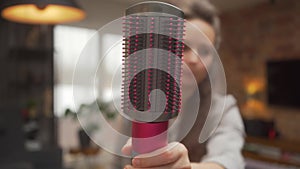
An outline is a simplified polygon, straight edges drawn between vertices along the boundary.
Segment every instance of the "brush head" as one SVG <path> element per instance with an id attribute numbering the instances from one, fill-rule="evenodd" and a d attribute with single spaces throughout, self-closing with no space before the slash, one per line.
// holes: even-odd
<path id="1" fill-rule="evenodd" d="M 123 94 L 122 106 L 123 112 L 133 120 L 140 122 L 159 122 L 166 121 L 176 116 L 181 111 L 181 85 L 182 63 L 183 52 L 184 46 L 183 42 L 184 24 L 183 14 L 181 10 L 174 6 L 165 3 L 148 1 L 137 4 L 127 9 L 123 27 L 124 35 L 123 67 L 122 71 L 123 79 L 123 86 L 122 90 Z"/>
<path id="2" fill-rule="evenodd" d="M 184 14 L 181 10 L 181 9 L 173 5 L 167 3 L 155 1 L 144 1 L 146 2 L 141 2 L 129 7 L 125 12 L 125 15 L 139 14 L 149 12 L 155 12 L 159 14 L 167 14 L 176 16 L 180 18 L 184 18 Z"/>

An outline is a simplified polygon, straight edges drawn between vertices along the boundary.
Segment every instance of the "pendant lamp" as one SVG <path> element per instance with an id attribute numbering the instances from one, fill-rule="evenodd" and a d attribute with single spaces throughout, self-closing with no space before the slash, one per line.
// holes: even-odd
<path id="1" fill-rule="evenodd" d="M 85 12 L 80 8 L 74 0 L 3 0 L 2 5 L 2 11 L 1 13 L 2 17 L 8 20 L 16 22 L 34 24 L 57 24 L 70 22 L 82 20 L 85 16 Z"/>

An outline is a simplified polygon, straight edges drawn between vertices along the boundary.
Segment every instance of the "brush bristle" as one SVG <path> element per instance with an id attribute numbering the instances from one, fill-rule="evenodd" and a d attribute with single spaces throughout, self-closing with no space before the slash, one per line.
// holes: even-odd
<path id="1" fill-rule="evenodd" d="M 129 15 L 124 17 L 124 25 L 123 30 L 124 34 L 123 45 L 123 64 L 122 73 L 123 77 L 122 92 L 122 109 L 125 114 L 131 114 L 132 112 L 145 111 L 149 111 L 151 107 L 150 94 L 154 89 L 159 89 L 165 93 L 166 98 L 156 97 L 155 100 L 155 106 L 159 107 L 164 105 L 165 107 L 162 115 L 154 121 L 166 121 L 173 117 L 177 116 L 181 109 L 181 89 L 182 61 L 184 45 L 183 43 L 184 23 L 184 19 L 174 16 L 158 16 L 136 15 Z M 155 107 L 153 112 L 148 113 L 157 113 Z"/>

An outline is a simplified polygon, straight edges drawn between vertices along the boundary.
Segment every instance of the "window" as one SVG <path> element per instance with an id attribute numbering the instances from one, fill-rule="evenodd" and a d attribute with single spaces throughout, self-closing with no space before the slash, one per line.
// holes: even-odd
<path id="1" fill-rule="evenodd" d="M 74 68 L 75 70 L 76 63 L 84 47 L 90 38 L 95 34 L 96 30 L 66 26 L 56 26 L 54 30 L 54 46 L 55 50 L 54 55 L 54 74 L 55 78 L 54 95 L 54 109 L 55 115 L 59 116 L 63 115 L 64 111 L 68 108 L 75 110 L 77 110 L 73 102 L 72 81 Z M 89 71 L 95 67 L 98 59 L 97 57 L 86 60 L 87 69 L 81 71 Z M 80 88 L 82 93 L 89 91 L 89 89 L 83 84 Z M 83 102 L 89 100 L 84 100 L 83 96 Z"/>
<path id="2" fill-rule="evenodd" d="M 112 95 L 119 96 L 121 89 L 121 73 L 122 39 L 122 35 L 110 33 L 106 33 L 99 39 L 100 33 L 96 34 L 96 30 L 66 26 L 56 26 L 54 30 L 54 40 L 55 54 L 54 59 L 55 75 L 54 98 L 54 111 L 57 116 L 62 116 L 66 109 L 77 110 L 80 105 L 74 105 L 73 96 L 73 85 L 72 87 L 73 74 L 75 67 L 80 56 L 83 51 L 84 50 L 84 55 L 80 57 L 89 57 L 86 59 L 80 59 L 80 66 L 77 66 L 76 70 L 79 70 L 80 74 L 78 76 L 84 76 L 92 74 L 95 74 L 96 80 L 97 97 L 100 97 L 102 101 L 112 101 Z M 77 92 L 76 102 L 85 103 L 90 103 L 94 101 L 94 98 L 85 96 L 92 96 L 94 91 L 94 86 L 92 86 L 83 79 L 83 80 L 76 84 L 76 94 Z M 84 49 L 86 44 L 89 50 L 85 50 Z M 101 88 L 101 91 L 97 90 Z M 99 59 L 103 58 L 103 60 Z"/>

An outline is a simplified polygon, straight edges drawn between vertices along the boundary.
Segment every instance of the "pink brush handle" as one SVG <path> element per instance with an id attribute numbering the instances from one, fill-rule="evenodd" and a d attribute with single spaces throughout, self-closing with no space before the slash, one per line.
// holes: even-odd
<path id="1" fill-rule="evenodd" d="M 148 153 L 157 149 L 167 146 L 168 143 L 167 138 L 168 121 L 164 121 L 166 122 L 145 123 L 136 122 L 132 122 L 132 145 L 133 153 L 134 155 Z"/>

